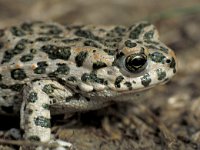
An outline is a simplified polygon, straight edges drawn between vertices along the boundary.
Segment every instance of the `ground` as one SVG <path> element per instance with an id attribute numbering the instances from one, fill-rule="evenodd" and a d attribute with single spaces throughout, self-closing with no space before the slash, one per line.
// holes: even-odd
<path id="1" fill-rule="evenodd" d="M 129 25 L 140 20 L 148 20 L 154 23 L 158 28 L 162 41 L 172 48 L 175 52 L 178 58 L 178 73 L 170 82 L 163 86 L 160 86 L 149 91 L 142 101 L 134 104 L 120 103 L 107 108 L 96 111 L 76 114 L 70 117 L 63 116 L 54 116 L 52 122 L 53 126 L 52 131 L 55 135 L 61 139 L 69 141 L 74 144 L 77 149 L 82 150 L 113 150 L 117 149 L 121 150 L 130 149 L 140 150 L 141 149 L 155 150 L 168 149 L 172 150 L 181 149 L 186 150 L 200 149 L 200 83 L 200 32 L 199 28 L 200 24 L 200 4 L 198 0 L 185 0 L 177 1 L 171 0 L 167 1 L 153 0 L 126 0 L 122 1 L 118 0 L 87 0 L 83 1 L 79 0 L 47 0 L 42 1 L 38 0 L 0 0 L 0 28 L 25 21 L 36 20 L 50 20 L 59 22 L 65 24 L 116 24 Z M 0 138 L 6 138 L 6 131 L 12 128 L 19 128 L 19 118 L 9 118 L 5 116 L 0 116 Z M 4 149 L 12 149 L 18 147 L 4 147 Z M 10 121 L 14 122 L 12 124 L 8 123 Z"/>

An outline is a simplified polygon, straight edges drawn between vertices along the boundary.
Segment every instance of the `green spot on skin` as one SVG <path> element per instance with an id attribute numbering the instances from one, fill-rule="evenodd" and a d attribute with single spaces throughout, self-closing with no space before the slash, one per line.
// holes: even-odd
<path id="1" fill-rule="evenodd" d="M 139 36 L 143 30 L 146 26 L 150 25 L 151 24 L 144 22 L 146 23 L 142 23 L 140 24 L 135 27 L 133 25 L 133 29 L 130 33 L 129 38 L 134 39 L 138 39 Z"/>
<path id="2" fill-rule="evenodd" d="M 49 110 L 49 104 L 42 104 L 42 107 L 47 110 Z"/>
<path id="3" fill-rule="evenodd" d="M 41 28 L 45 30 L 42 31 L 45 31 L 40 33 L 40 34 L 47 35 L 55 35 L 55 36 L 61 33 L 62 33 L 62 28 L 61 30 L 58 26 L 50 24 L 44 24 L 46 25 L 41 25 Z"/>
<path id="4" fill-rule="evenodd" d="M 124 77 L 122 76 L 118 76 L 115 80 L 115 87 L 120 88 L 121 87 L 120 83 L 124 80 Z"/>
<path id="5" fill-rule="evenodd" d="M 10 30 L 13 35 L 18 36 L 24 36 L 26 34 L 18 27 L 12 27 Z"/>
<path id="6" fill-rule="evenodd" d="M 20 59 L 20 61 L 25 62 L 31 61 L 33 59 L 33 55 L 31 54 L 26 54 L 28 55 L 23 55 Z"/>
<path id="7" fill-rule="evenodd" d="M 47 94 L 49 94 L 53 93 L 53 92 L 55 88 L 56 87 L 52 84 L 48 84 L 44 86 L 42 90 L 43 91 Z"/>
<path id="8" fill-rule="evenodd" d="M 19 42 L 15 47 L 14 51 L 20 51 L 25 49 L 25 45 L 24 42 Z M 20 52 L 15 52 L 16 54 Z"/>
<path id="9" fill-rule="evenodd" d="M 80 30 L 80 29 L 76 31 L 75 34 L 75 35 L 86 38 L 94 40 L 100 40 L 100 38 L 96 36 L 91 32 L 86 30 Z"/>
<path id="10" fill-rule="evenodd" d="M 132 40 L 128 40 L 125 42 L 125 46 L 131 48 L 138 46 L 137 45 L 137 44 L 133 42 L 130 41 Z"/>
<path id="11" fill-rule="evenodd" d="M 98 76 L 94 73 L 88 74 L 90 73 L 84 73 L 81 78 L 82 81 L 85 82 L 95 82 L 101 84 L 107 85 L 109 83 L 107 81 L 102 78 L 96 77 Z"/>
<path id="12" fill-rule="evenodd" d="M 40 61 L 42 62 L 38 62 L 37 65 L 38 67 L 34 69 L 34 73 L 38 74 L 42 74 L 46 73 L 46 67 L 48 66 L 46 62 L 44 61 Z"/>
<path id="13" fill-rule="evenodd" d="M 65 75 L 69 74 L 70 68 L 66 65 L 68 64 L 57 64 L 58 66 L 57 70 L 48 74 L 49 77 L 57 77 L 59 75 Z"/>
<path id="14" fill-rule="evenodd" d="M 157 52 L 155 52 L 149 55 L 152 60 L 153 61 L 157 63 L 164 63 L 166 57 L 161 53 Z"/>
<path id="15" fill-rule="evenodd" d="M 37 50 L 35 49 L 30 49 L 30 53 L 32 54 L 36 54 L 37 52 Z"/>
<path id="16" fill-rule="evenodd" d="M 149 74 L 147 72 L 141 79 L 142 86 L 143 84 L 145 87 L 149 86 L 150 82 L 151 82 L 151 78 Z"/>
<path id="17" fill-rule="evenodd" d="M 32 91 L 29 95 L 27 100 L 29 100 L 27 101 L 33 103 L 36 102 L 37 98 L 38 100 L 37 93 L 33 92 Z"/>
<path id="18" fill-rule="evenodd" d="M 50 128 L 51 124 L 50 121 L 51 120 L 42 116 L 39 116 L 35 118 L 34 121 L 36 126 L 40 126 L 46 128 Z"/>
<path id="19" fill-rule="evenodd" d="M 13 69 L 11 72 L 11 77 L 16 80 L 22 80 L 26 78 L 27 77 L 23 69 Z"/>
<path id="20" fill-rule="evenodd" d="M 144 34 L 144 39 L 148 39 L 148 40 L 153 38 L 154 34 L 154 31 L 152 30 Z"/>
<path id="21" fill-rule="evenodd" d="M 71 48 L 69 47 L 60 47 L 53 45 L 44 45 L 46 46 L 42 46 L 41 49 L 42 51 L 48 54 L 49 58 L 54 59 L 59 59 L 68 60 L 71 54 Z"/>
<path id="22" fill-rule="evenodd" d="M 119 36 L 123 36 L 125 34 L 126 30 L 126 28 L 118 26 L 117 27 L 116 26 L 114 30 L 117 34 L 118 33 Z"/>
<path id="23" fill-rule="evenodd" d="M 167 54 L 168 54 L 168 49 L 162 46 L 160 46 L 160 50 Z"/>
<path id="24" fill-rule="evenodd" d="M 25 44 L 30 43 L 32 42 L 26 39 L 21 39 L 23 40 L 18 41 L 16 45 L 13 49 L 9 49 L 5 51 L 3 58 L 1 63 L 4 64 L 2 63 L 8 62 L 17 54 L 19 54 L 23 52 L 26 46 L 25 45 Z"/>
<path id="25" fill-rule="evenodd" d="M 166 76 L 166 72 L 159 68 L 159 69 L 156 70 L 158 78 L 158 80 L 163 80 Z"/>
<path id="26" fill-rule="evenodd" d="M 66 76 L 69 72 L 70 68 L 65 64 L 58 64 L 57 63 L 58 67 L 56 71 L 57 74 L 66 74 Z"/>

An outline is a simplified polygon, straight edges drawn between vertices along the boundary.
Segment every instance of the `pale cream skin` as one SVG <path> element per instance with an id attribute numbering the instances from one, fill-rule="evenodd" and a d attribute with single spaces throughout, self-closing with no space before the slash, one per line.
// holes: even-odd
<path id="1" fill-rule="evenodd" d="M 157 85 L 165 83 L 173 77 L 176 72 L 176 58 L 173 51 L 159 40 L 158 32 L 153 25 L 146 22 L 139 22 L 129 27 L 119 26 L 64 26 L 56 23 L 32 22 L 9 28 L 0 31 L 0 60 L 1 64 L 0 69 L 0 114 L 20 114 L 21 120 L 21 127 L 25 132 L 24 139 L 43 142 L 50 142 L 50 118 L 52 114 L 73 113 L 71 112 L 94 110 L 107 106 L 113 102 L 138 99 L 136 94 Z M 62 146 L 70 147 L 70 143 L 58 143 Z"/>

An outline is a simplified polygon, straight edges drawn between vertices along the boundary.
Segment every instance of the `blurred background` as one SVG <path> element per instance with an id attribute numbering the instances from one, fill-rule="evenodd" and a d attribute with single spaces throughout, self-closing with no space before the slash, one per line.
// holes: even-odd
<path id="1" fill-rule="evenodd" d="M 174 50 L 178 58 L 178 73 L 170 82 L 163 86 L 160 86 L 148 92 L 144 99 L 139 106 L 135 105 L 117 104 L 105 109 L 92 112 L 77 114 L 69 119 L 61 117 L 55 117 L 52 122 L 53 126 L 52 130 L 55 135 L 60 138 L 72 142 L 80 150 L 100 149 L 104 150 L 117 149 L 121 150 L 128 149 L 152 149 L 156 150 L 165 149 L 200 149 L 200 54 L 200 0 L 169 0 L 165 1 L 157 0 L 66 0 L 0 0 L 0 28 L 18 24 L 27 21 L 37 20 L 48 21 L 55 21 L 64 24 L 96 24 L 113 25 L 117 24 L 126 25 L 130 25 L 138 21 L 147 20 L 155 24 L 159 31 L 161 40 Z M 0 125 L 0 137 L 4 137 L 6 131 L 10 128 L 19 128 L 18 121 L 13 121 L 13 125 Z"/>

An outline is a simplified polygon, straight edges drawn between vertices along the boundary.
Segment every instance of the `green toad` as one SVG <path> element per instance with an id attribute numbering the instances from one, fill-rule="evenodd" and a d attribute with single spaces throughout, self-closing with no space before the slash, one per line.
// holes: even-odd
<path id="1" fill-rule="evenodd" d="M 129 27 L 119 26 L 94 26 L 90 25 L 84 26 L 64 26 L 56 23 L 36 22 L 30 22 L 0 30 L 0 114 L 20 114 L 21 120 L 21 128 L 25 131 L 24 138 L 30 140 L 34 140 L 44 142 L 50 142 L 51 129 L 50 124 L 51 115 L 55 114 L 70 113 L 80 111 L 95 110 L 106 106 L 114 102 L 128 100 L 137 95 L 137 93 L 165 82 L 172 78 L 176 72 L 176 58 L 173 51 L 159 40 L 158 33 L 154 26 L 146 22 L 139 22 Z"/>

